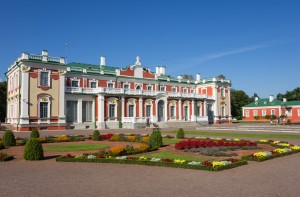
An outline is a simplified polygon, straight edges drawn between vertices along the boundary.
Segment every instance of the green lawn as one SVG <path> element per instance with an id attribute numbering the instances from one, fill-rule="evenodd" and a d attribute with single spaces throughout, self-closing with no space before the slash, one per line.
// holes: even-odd
<path id="1" fill-rule="evenodd" d="M 233 133 L 215 132 L 209 132 L 191 131 L 185 131 L 185 134 L 190 135 L 208 136 L 233 137 L 245 137 L 262 138 L 276 138 L 293 139 L 300 139 L 300 135 L 296 135 L 278 134 L 267 134 L 243 133 Z M 167 133 L 175 134 L 178 132 L 176 131 L 172 131 Z"/>
<path id="2" fill-rule="evenodd" d="M 181 155 L 174 154 L 166 151 L 162 151 L 164 152 L 155 153 L 147 155 L 144 156 L 148 158 L 153 158 L 153 157 L 157 158 L 161 158 L 178 159 L 192 161 L 197 161 L 202 162 L 207 160 L 209 159 L 201 158 L 193 157 Z"/>
<path id="3" fill-rule="evenodd" d="M 50 146 L 43 148 L 47 151 L 79 151 L 90 150 L 94 150 L 103 149 L 109 147 L 109 146 L 101 144 L 73 144 L 69 145 L 60 145 Z"/>
<path id="4" fill-rule="evenodd" d="M 167 145 L 176 144 L 176 143 L 181 141 L 184 139 L 174 139 L 170 138 L 172 139 L 164 138 L 163 139 L 163 144 L 169 144 Z"/>

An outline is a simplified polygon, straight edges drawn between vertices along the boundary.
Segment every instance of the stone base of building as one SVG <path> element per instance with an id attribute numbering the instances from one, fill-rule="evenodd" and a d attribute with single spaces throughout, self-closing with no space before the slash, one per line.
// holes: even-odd
<path id="1" fill-rule="evenodd" d="M 13 126 L 13 130 L 15 131 L 19 131 L 21 132 L 26 131 L 30 131 L 35 128 L 38 130 L 65 130 L 67 129 L 67 125 L 65 124 L 59 124 L 55 123 L 57 124 L 33 124 L 27 125 L 29 124 L 23 125 L 11 125 Z"/>

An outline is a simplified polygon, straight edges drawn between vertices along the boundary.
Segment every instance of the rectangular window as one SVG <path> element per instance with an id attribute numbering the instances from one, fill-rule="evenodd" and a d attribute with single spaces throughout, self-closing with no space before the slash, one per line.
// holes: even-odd
<path id="1" fill-rule="evenodd" d="M 109 117 L 112 118 L 110 117 L 115 117 L 115 104 L 110 104 L 109 107 Z"/>
<path id="2" fill-rule="evenodd" d="M 200 106 L 196 106 L 196 116 L 200 116 Z"/>
<path id="3" fill-rule="evenodd" d="M 147 90 L 150 91 L 152 91 L 152 86 L 147 86 Z"/>
<path id="4" fill-rule="evenodd" d="M 298 109 L 298 115 L 300 118 L 300 109 Z"/>
<path id="5" fill-rule="evenodd" d="M 175 106 L 171 106 L 170 110 L 170 114 L 171 118 L 174 118 L 175 116 Z"/>
<path id="6" fill-rule="evenodd" d="M 45 72 L 41 71 L 40 74 L 40 86 L 49 86 L 49 78 L 48 75 L 49 77 L 49 72 Z"/>
<path id="7" fill-rule="evenodd" d="M 165 91 L 165 86 L 160 86 L 160 91 Z"/>
<path id="8" fill-rule="evenodd" d="M 131 117 L 134 117 L 134 105 L 129 105 L 129 115 L 127 116 Z"/>
<path id="9" fill-rule="evenodd" d="M 146 117 L 150 117 L 151 115 L 151 105 L 146 105 Z"/>
<path id="10" fill-rule="evenodd" d="M 124 84 L 124 89 L 126 89 L 124 90 L 129 89 L 129 84 Z"/>
<path id="11" fill-rule="evenodd" d="M 40 118 L 48 118 L 48 102 L 40 102 Z"/>
<path id="12" fill-rule="evenodd" d="M 256 110 L 254 110 L 254 116 L 258 116 L 258 111 Z"/>
<path id="13" fill-rule="evenodd" d="M 177 92 L 177 88 L 175 87 L 173 87 L 172 90 L 172 92 Z"/>
<path id="14" fill-rule="evenodd" d="M 271 111 L 271 115 L 276 115 L 276 113 L 275 109 L 272 109 Z"/>
<path id="15" fill-rule="evenodd" d="M 266 116 L 266 110 L 262 110 L 262 115 L 263 117 Z"/>
<path id="16" fill-rule="evenodd" d="M 225 107 L 222 107 L 221 110 L 222 115 L 221 113 L 222 117 L 225 117 L 226 114 Z"/>
<path id="17" fill-rule="evenodd" d="M 191 93 L 194 93 L 196 91 L 193 89 L 191 89 Z"/>
<path id="18" fill-rule="evenodd" d="M 245 117 L 249 117 L 249 110 L 246 110 L 246 112 Z"/>
<path id="19" fill-rule="evenodd" d="M 225 89 L 223 87 L 221 90 L 221 97 L 225 97 Z"/>
<path id="20" fill-rule="evenodd" d="M 67 115 L 67 122 L 77 122 L 77 101 L 67 101 L 66 113 Z"/>
<path id="21" fill-rule="evenodd" d="M 188 93 L 188 89 L 186 88 L 184 89 L 183 90 L 184 93 Z"/>
<path id="22" fill-rule="evenodd" d="M 286 111 L 286 115 L 289 116 L 287 117 L 292 116 L 291 109 L 289 109 Z"/>
<path id="23" fill-rule="evenodd" d="M 96 82 L 91 82 L 90 84 L 91 88 L 96 88 L 97 84 Z"/>
<path id="24" fill-rule="evenodd" d="M 92 120 L 92 103 L 94 102 L 90 101 L 83 101 L 82 104 L 82 121 L 85 122 L 91 122 Z"/>
<path id="25" fill-rule="evenodd" d="M 108 83 L 108 86 L 106 86 L 110 89 L 113 89 L 113 83 Z"/>
<path id="26" fill-rule="evenodd" d="M 71 85 L 73 87 L 79 87 L 79 81 L 75 80 L 72 80 Z"/>

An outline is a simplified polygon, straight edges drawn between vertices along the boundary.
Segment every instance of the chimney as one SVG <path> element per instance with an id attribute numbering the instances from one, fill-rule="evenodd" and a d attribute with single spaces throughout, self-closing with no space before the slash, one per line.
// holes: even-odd
<path id="1" fill-rule="evenodd" d="M 258 101 L 259 100 L 258 97 L 255 97 L 255 101 Z"/>
<path id="2" fill-rule="evenodd" d="M 196 75 L 196 81 L 200 82 L 201 78 L 200 74 L 198 72 Z"/>
<path id="3" fill-rule="evenodd" d="M 273 94 L 272 96 L 271 94 L 269 97 L 269 102 L 273 102 L 274 98 Z"/>
<path id="4" fill-rule="evenodd" d="M 159 77 L 160 73 L 160 67 L 158 66 L 156 66 L 156 73 Z"/>
<path id="5" fill-rule="evenodd" d="M 161 66 L 160 69 L 160 73 L 161 75 L 165 75 L 166 73 L 166 68 L 163 66 Z"/>
<path id="6" fill-rule="evenodd" d="M 287 102 L 287 99 L 285 98 L 283 98 L 283 102 Z"/>
<path id="7" fill-rule="evenodd" d="M 100 59 L 100 66 L 105 66 L 105 56 L 101 56 Z"/>
<path id="8" fill-rule="evenodd" d="M 42 50 L 42 56 L 48 56 L 48 51 L 46 50 Z"/>

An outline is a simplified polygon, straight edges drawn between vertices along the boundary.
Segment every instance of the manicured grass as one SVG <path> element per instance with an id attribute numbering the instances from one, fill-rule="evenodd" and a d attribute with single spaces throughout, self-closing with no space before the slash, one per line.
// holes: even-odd
<path id="1" fill-rule="evenodd" d="M 109 146 L 101 144 L 74 144 L 70 145 L 59 145 L 44 147 L 45 151 L 77 151 L 92 150 L 103 149 L 109 147 Z"/>
<path id="2" fill-rule="evenodd" d="M 174 154 L 167 151 L 164 151 L 162 152 L 146 155 L 144 156 L 148 158 L 153 158 L 153 157 L 157 158 L 161 158 L 178 159 L 192 161 L 197 161 L 202 162 L 207 160 L 209 159 L 201 158 L 193 157 L 181 155 Z"/>
<path id="3" fill-rule="evenodd" d="M 181 141 L 184 139 L 174 139 L 170 138 L 172 139 L 164 138 L 163 139 L 163 144 L 167 144 L 171 145 L 172 144 L 176 144 L 176 143 Z"/>
<path id="4" fill-rule="evenodd" d="M 195 135 L 207 137 L 211 136 L 230 137 L 245 137 L 262 138 L 271 138 L 271 139 L 275 138 L 292 139 L 300 139 L 300 135 L 296 135 L 278 134 L 259 134 L 241 133 L 232 133 L 214 132 L 209 132 L 191 131 L 185 131 L 185 134 L 191 135 Z M 178 132 L 176 131 L 172 131 L 168 133 L 176 134 Z"/>

